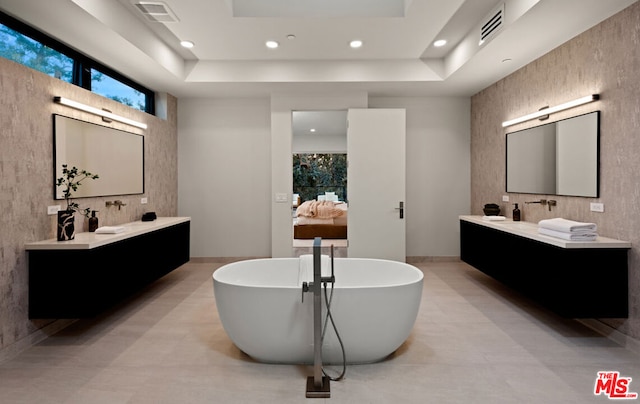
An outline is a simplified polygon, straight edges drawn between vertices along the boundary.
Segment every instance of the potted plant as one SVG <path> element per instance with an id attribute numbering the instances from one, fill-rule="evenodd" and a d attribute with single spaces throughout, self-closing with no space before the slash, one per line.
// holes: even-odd
<path id="1" fill-rule="evenodd" d="M 81 170 L 76 167 L 68 168 L 67 164 L 63 164 L 62 177 L 58 178 L 55 185 L 59 187 L 64 187 L 63 194 L 66 204 L 66 209 L 58 211 L 57 237 L 58 241 L 73 240 L 75 236 L 75 212 L 77 211 L 89 218 L 90 208 L 81 209 L 78 204 L 72 200 L 72 193 L 76 191 L 84 179 L 96 179 L 100 178 L 97 174 L 93 174 L 85 170 Z"/>

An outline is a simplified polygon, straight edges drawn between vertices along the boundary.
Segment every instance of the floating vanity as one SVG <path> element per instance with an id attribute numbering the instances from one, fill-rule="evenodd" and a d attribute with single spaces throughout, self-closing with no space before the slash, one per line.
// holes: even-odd
<path id="1" fill-rule="evenodd" d="M 124 232 L 114 234 L 77 233 L 74 240 L 60 242 L 53 239 L 26 244 L 29 270 L 29 318 L 75 318 L 92 317 L 115 304 L 189 261 L 190 227 L 190 217 L 160 217 L 151 222 L 138 221 L 122 225 Z"/>
<path id="2" fill-rule="evenodd" d="M 537 224 L 528 222 L 500 221 L 486 221 L 480 216 L 460 216 L 461 259 L 469 264 L 563 316 L 573 318 L 628 318 L 628 277 L 627 254 L 632 245 L 628 242 L 598 236 L 597 241 L 569 241 L 539 234 Z"/>

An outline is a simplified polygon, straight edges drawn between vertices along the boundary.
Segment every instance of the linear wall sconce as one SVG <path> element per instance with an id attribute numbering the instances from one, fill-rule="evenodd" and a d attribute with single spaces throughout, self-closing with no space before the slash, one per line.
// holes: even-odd
<path id="1" fill-rule="evenodd" d="M 103 110 L 62 97 L 58 96 L 54 96 L 54 102 L 70 107 L 86 112 L 103 117 L 104 118 L 120 122 L 143 129 L 147 129 L 147 124 L 143 123 L 124 117 L 114 114 L 108 111 Z"/>
<path id="2" fill-rule="evenodd" d="M 598 100 L 599 98 L 599 94 L 593 94 L 588 96 L 587 96 L 571 101 L 552 107 L 543 109 L 534 113 L 529 114 L 521 117 L 506 121 L 502 122 L 502 127 L 506 127 L 510 126 L 527 121 L 542 117 L 571 108 Z"/>

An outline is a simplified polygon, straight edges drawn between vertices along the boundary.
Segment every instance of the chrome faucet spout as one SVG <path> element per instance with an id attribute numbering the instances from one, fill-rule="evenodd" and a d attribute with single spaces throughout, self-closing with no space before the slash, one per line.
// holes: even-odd
<path id="1" fill-rule="evenodd" d="M 551 207 L 557 205 L 557 201 L 555 200 L 549 200 L 548 203 L 549 211 L 551 211 Z"/>
<path id="2" fill-rule="evenodd" d="M 547 204 L 547 200 L 545 199 L 541 199 L 537 201 L 525 201 L 525 204 L 539 204 L 543 205 L 543 206 Z"/>
<path id="3" fill-rule="evenodd" d="M 115 206 L 119 207 L 118 208 L 120 211 L 122 206 L 126 206 L 126 203 L 124 203 L 120 200 L 116 200 L 114 201 L 106 201 L 105 204 L 106 207 Z"/>

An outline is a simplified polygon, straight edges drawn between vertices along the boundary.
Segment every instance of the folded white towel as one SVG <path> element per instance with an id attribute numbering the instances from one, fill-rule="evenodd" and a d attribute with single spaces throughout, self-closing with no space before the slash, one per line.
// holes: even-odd
<path id="1" fill-rule="evenodd" d="M 313 254 L 306 254 L 299 257 L 300 263 L 299 270 L 298 285 L 302 285 L 302 282 L 313 282 L 313 264 Z M 331 268 L 330 257 L 327 255 L 321 255 L 321 277 L 331 277 Z"/>
<path id="2" fill-rule="evenodd" d="M 125 228 L 122 226 L 103 226 L 96 229 L 95 233 L 100 234 L 115 234 L 120 233 L 125 231 Z"/>
<path id="3" fill-rule="evenodd" d="M 542 227 L 539 227 L 538 230 L 539 234 L 541 234 L 558 238 L 571 241 L 595 241 L 597 238 L 597 234 L 594 232 L 585 233 L 587 232 L 575 233 L 558 231 Z"/>
<path id="4" fill-rule="evenodd" d="M 596 224 L 592 223 L 579 222 L 560 218 L 541 220 L 538 224 L 540 228 L 544 228 L 553 230 L 561 232 L 571 233 L 586 232 L 595 232 L 597 228 Z"/>
<path id="5" fill-rule="evenodd" d="M 504 216 L 483 216 L 482 219 L 486 221 L 502 221 L 506 220 L 506 217 Z"/>

